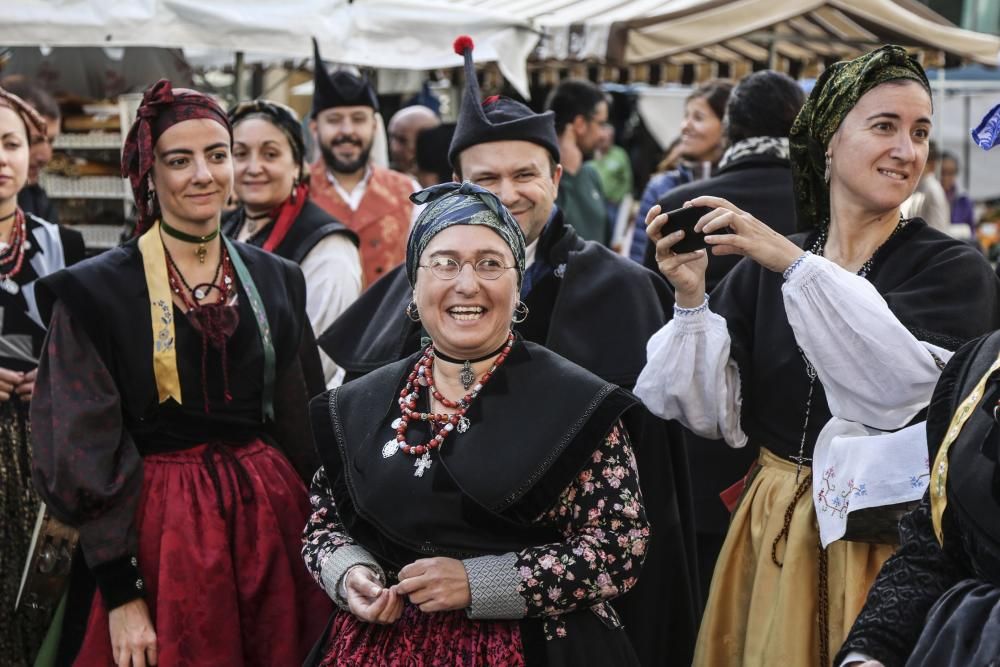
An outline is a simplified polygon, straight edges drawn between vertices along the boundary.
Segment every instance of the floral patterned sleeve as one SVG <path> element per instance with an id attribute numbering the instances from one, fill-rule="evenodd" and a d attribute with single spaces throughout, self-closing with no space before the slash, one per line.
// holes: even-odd
<path id="1" fill-rule="evenodd" d="M 384 573 L 371 554 L 352 539 L 346 532 L 337 513 L 325 470 L 322 466 L 314 475 L 310 489 L 310 501 L 313 511 L 304 529 L 302 555 L 308 570 L 316 581 L 339 606 L 346 609 L 346 603 L 339 594 L 339 586 L 343 577 L 350 568 L 356 565 L 366 565 L 376 572 L 382 582 L 386 582 Z"/>
<path id="2" fill-rule="evenodd" d="M 619 421 L 611 430 L 574 482 L 565 489 L 555 506 L 536 520 L 539 524 L 559 527 L 565 539 L 561 542 L 532 547 L 517 553 L 518 591 L 526 603 L 528 616 L 547 616 L 560 614 L 581 607 L 590 607 L 625 593 L 636 584 L 649 537 L 649 525 L 644 512 L 634 456 L 626 429 Z"/>

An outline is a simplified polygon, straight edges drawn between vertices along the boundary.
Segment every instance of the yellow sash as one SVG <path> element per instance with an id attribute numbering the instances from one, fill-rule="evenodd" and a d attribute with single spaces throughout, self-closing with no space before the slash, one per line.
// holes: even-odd
<path id="1" fill-rule="evenodd" d="M 948 455 L 951 446 L 955 441 L 971 415 L 981 401 L 987 380 L 996 371 L 1000 368 L 1000 355 L 971 392 L 962 402 L 953 416 L 946 434 L 937 453 L 931 472 L 931 508 L 934 531 L 939 543 L 943 546 L 942 517 L 947 504 L 946 487 L 949 466 Z"/>
<path id="2" fill-rule="evenodd" d="M 176 344 L 172 296 L 168 279 L 165 253 L 159 233 L 159 221 L 140 237 L 138 244 L 143 260 L 143 267 L 149 295 L 153 340 L 153 365 L 160 404 L 172 397 L 177 403 L 182 403 L 181 388 L 177 365 Z"/>

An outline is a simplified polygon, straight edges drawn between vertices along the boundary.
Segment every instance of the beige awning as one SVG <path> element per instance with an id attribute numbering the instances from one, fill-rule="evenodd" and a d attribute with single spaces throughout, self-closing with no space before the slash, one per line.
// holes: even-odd
<path id="1" fill-rule="evenodd" d="M 502 5 L 505 13 L 532 21 L 544 33 L 531 58 L 535 66 L 589 63 L 619 66 L 659 64 L 669 67 L 694 64 L 698 70 L 708 72 L 725 62 L 733 73 L 750 71 L 755 62 L 786 70 L 795 61 L 800 72 L 820 71 L 830 60 L 849 58 L 886 43 L 895 43 L 923 53 L 927 64 L 939 64 L 946 54 L 951 61 L 976 62 L 991 65 L 1000 65 L 1000 37 L 960 29 L 916 0 L 507 0 Z M 448 0 L 453 4 L 479 9 L 495 6 L 494 0 Z"/>
<path id="2" fill-rule="evenodd" d="M 994 65 L 1000 64 L 1000 37 L 959 29 L 914 0 L 703 0 L 699 2 L 660 2 L 663 12 L 616 22 L 611 28 L 607 60 L 627 64 L 676 61 L 680 57 L 690 63 L 692 54 L 700 61 L 733 62 L 731 54 L 759 61 L 764 50 L 768 59 L 783 58 L 807 64 L 852 56 L 886 43 L 895 43 L 914 49 L 946 54 L 962 60 Z"/>

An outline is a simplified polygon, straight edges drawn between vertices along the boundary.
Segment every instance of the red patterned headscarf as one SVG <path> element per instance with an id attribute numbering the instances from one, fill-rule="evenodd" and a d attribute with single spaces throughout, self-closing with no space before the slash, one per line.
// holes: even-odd
<path id="1" fill-rule="evenodd" d="M 137 115 L 124 144 L 121 167 L 122 178 L 129 178 L 138 213 L 137 235 L 143 233 L 155 220 L 157 205 L 150 199 L 149 184 L 149 174 L 154 164 L 154 148 L 158 139 L 166 129 L 182 121 L 197 119 L 213 119 L 225 127 L 232 138 L 232 130 L 226 113 L 211 97 L 190 89 L 173 89 L 169 80 L 161 79 L 144 93 Z"/>
<path id="2" fill-rule="evenodd" d="M 25 124 L 29 140 L 33 129 L 37 134 L 46 135 L 46 122 L 38 112 L 30 105 L 18 96 L 0 87 L 0 107 L 10 108 L 20 117 Z"/>

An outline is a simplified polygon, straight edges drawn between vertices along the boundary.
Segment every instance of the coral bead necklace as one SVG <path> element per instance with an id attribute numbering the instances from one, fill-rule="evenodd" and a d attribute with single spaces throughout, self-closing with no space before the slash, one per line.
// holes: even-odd
<path id="1" fill-rule="evenodd" d="M 506 360 L 514 341 L 514 334 L 510 333 L 505 344 L 499 351 L 490 368 L 471 389 L 469 393 L 457 401 L 452 401 L 444 397 L 434 385 L 433 372 L 435 353 L 433 345 L 429 345 L 414 366 L 398 398 L 401 414 L 392 424 L 396 432 L 395 438 L 386 442 L 382 450 L 382 456 L 387 459 L 400 450 L 405 454 L 421 457 L 415 462 L 415 476 L 422 477 L 425 470 L 431 466 L 430 452 L 438 448 L 453 429 L 463 434 L 469 427 L 469 422 L 465 415 L 470 405 L 496 371 Z M 427 387 L 434 398 L 441 404 L 456 411 L 449 414 L 420 412 L 416 409 L 421 387 Z M 406 434 L 411 421 L 427 421 L 434 435 L 425 443 L 413 445 L 407 442 Z"/>

